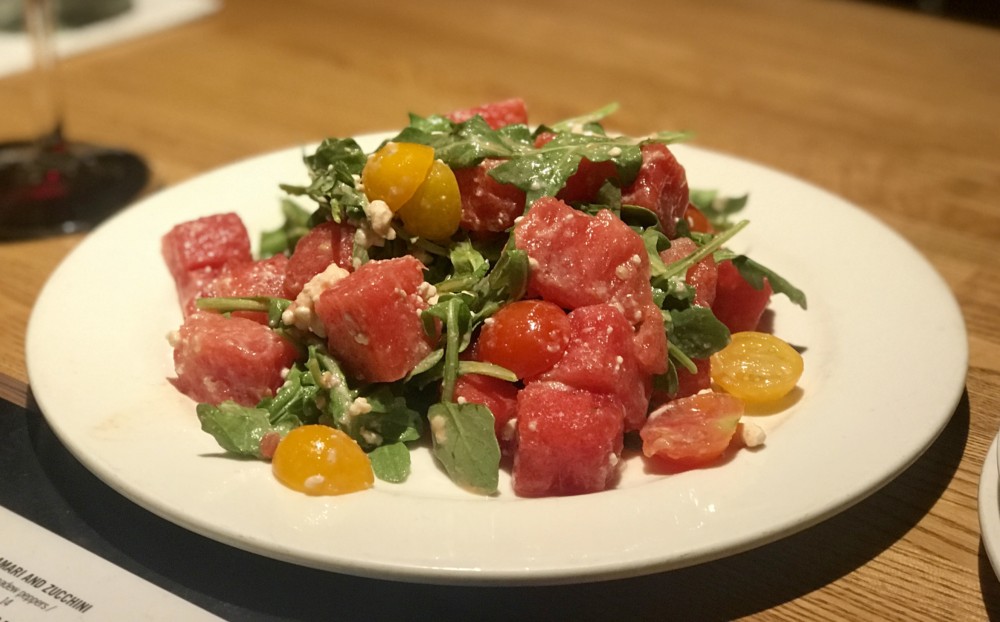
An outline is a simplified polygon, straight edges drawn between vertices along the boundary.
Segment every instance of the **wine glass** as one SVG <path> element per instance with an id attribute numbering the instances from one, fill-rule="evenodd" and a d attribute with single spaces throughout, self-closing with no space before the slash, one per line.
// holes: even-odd
<path id="1" fill-rule="evenodd" d="M 47 110 L 49 127 L 43 135 L 29 139 L 0 143 L 0 239 L 10 240 L 80 232 L 90 229 L 138 196 L 149 180 L 149 168 L 139 155 L 118 149 L 69 140 L 63 134 L 58 62 L 53 40 L 54 10 L 51 0 L 24 0 L 25 26 L 31 40 L 36 83 L 42 100 Z"/>

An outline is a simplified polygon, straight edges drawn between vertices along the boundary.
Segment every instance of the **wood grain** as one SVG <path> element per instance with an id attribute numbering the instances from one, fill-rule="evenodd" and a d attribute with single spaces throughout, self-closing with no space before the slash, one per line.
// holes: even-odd
<path id="1" fill-rule="evenodd" d="M 1000 422 L 1000 104 L 1000 31 L 869 4 L 842 1 L 742 0 L 583 2 L 575 1 L 466 3 L 370 1 L 335 6 L 322 0 L 230 0 L 220 13 L 198 22 L 64 62 L 67 129 L 73 137 L 131 147 L 146 155 L 154 170 L 153 192 L 242 157 L 330 136 L 397 128 L 410 110 L 424 115 L 518 94 L 527 100 L 535 119 L 558 119 L 616 101 L 622 105 L 613 127 L 633 134 L 668 128 L 695 131 L 696 143 L 783 170 L 849 199 L 895 229 L 930 260 L 954 292 L 963 310 L 971 349 L 966 392 L 949 426 L 925 455 L 886 488 L 842 514 L 785 540 L 719 562 L 589 589 L 574 586 L 519 593 L 518 607 L 557 605 L 586 619 L 610 601 L 625 618 L 645 619 L 651 597 L 682 619 L 837 620 L 851 619 L 974 620 L 1000 615 L 1000 588 L 978 540 L 977 487 L 984 456 Z M 79 236 L 0 245 L 0 397 L 23 406 L 30 401 L 24 361 L 24 332 L 33 302 L 50 272 L 79 240 Z M 33 123 L 28 75 L 0 79 L 0 136 L 22 136 Z M 477 607 L 512 608 L 502 591 L 387 586 L 374 581 L 366 588 L 420 600 L 435 596 L 476 599 Z"/>

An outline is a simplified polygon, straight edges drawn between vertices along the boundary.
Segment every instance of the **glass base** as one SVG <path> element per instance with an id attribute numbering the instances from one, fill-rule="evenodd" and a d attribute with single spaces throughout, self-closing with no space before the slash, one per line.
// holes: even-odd
<path id="1" fill-rule="evenodd" d="M 91 229 L 137 197 L 149 181 L 149 169 L 141 158 L 129 152 L 84 143 L 62 142 L 47 145 L 31 141 L 0 143 L 0 239 L 11 240 L 81 232 Z"/>

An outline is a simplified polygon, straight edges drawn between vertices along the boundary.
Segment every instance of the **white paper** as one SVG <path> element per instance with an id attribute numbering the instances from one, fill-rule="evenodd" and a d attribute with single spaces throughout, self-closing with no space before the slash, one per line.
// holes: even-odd
<path id="1" fill-rule="evenodd" d="M 58 622 L 83 620 L 116 622 L 121 621 L 196 621 L 221 619 L 0 506 L 0 622 L 28 622 L 37 621 Z"/>
<path id="2" fill-rule="evenodd" d="M 59 56 L 65 57 L 169 28 L 207 15 L 221 8 L 221 0 L 133 0 L 133 7 L 125 13 L 82 27 L 60 29 L 55 34 L 55 43 Z M 32 66 L 30 38 L 24 33 L 0 33 L 0 77 L 27 70 Z"/>

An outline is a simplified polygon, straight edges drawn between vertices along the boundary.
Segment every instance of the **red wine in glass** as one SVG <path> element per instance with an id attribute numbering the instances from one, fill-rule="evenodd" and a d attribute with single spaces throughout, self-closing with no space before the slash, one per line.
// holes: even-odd
<path id="1" fill-rule="evenodd" d="M 36 72 L 40 90 L 52 112 L 51 130 L 44 135 L 33 139 L 0 143 L 0 240 L 21 239 L 87 231 L 136 198 L 149 182 L 149 170 L 142 158 L 130 152 L 66 139 L 63 133 L 56 81 L 57 61 L 53 43 L 53 10 L 49 0 L 25 0 L 25 23 L 31 38 Z"/>

